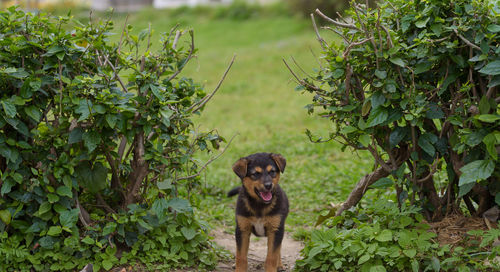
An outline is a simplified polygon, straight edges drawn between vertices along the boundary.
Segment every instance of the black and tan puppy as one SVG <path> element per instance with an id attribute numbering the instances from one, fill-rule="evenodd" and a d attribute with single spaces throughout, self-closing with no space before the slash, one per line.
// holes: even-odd
<path id="1" fill-rule="evenodd" d="M 250 234 L 253 233 L 257 236 L 268 236 L 267 247 L 268 245 L 265 267 L 265 272 L 275 272 L 282 268 L 281 257 L 281 245 L 284 235 L 284 224 L 288 213 L 289 205 L 287 197 L 284 191 L 279 186 L 280 173 L 284 172 L 286 164 L 285 158 L 281 154 L 263 153 L 256 153 L 240 159 L 232 167 L 233 171 L 241 178 L 242 186 L 232 189 L 228 194 L 228 196 L 239 194 L 236 206 L 236 230 L 235 234 L 237 247 L 236 258 L 236 272 L 247 271 L 247 257 L 249 245 Z"/>

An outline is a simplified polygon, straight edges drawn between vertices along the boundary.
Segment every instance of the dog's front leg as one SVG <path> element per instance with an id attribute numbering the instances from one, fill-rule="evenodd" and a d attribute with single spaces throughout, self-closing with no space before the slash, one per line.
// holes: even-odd
<path id="1" fill-rule="evenodd" d="M 266 260 L 265 263 L 265 272 L 274 272 L 278 271 L 278 268 L 282 266 L 281 257 L 281 244 L 283 239 L 284 233 L 284 221 L 277 230 L 273 232 L 268 232 L 268 240 L 267 247 L 268 247 Z"/>
<path id="2" fill-rule="evenodd" d="M 251 233 L 249 229 L 247 228 L 242 229 L 238 224 L 236 224 L 236 228 L 235 235 L 237 248 L 236 253 L 236 267 L 235 272 L 247 272 L 248 267 L 248 263 L 247 258 L 249 245 L 250 235 Z"/>

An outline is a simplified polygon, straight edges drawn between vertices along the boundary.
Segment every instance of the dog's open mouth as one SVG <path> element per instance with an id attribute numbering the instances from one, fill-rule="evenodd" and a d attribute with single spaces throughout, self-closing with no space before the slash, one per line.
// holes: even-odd
<path id="1" fill-rule="evenodd" d="M 271 201 L 273 196 L 271 191 L 258 191 L 256 188 L 256 192 L 263 201 L 267 203 Z"/>

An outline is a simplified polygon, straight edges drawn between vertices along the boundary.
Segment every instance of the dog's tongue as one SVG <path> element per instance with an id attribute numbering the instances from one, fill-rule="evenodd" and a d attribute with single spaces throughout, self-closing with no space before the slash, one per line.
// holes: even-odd
<path id="1" fill-rule="evenodd" d="M 272 199 L 272 193 L 270 192 L 262 192 L 261 190 L 260 195 L 264 201 L 268 201 Z"/>

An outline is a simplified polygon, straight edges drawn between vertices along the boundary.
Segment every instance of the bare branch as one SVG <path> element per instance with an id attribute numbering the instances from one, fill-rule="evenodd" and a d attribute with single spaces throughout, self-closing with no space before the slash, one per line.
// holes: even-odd
<path id="1" fill-rule="evenodd" d="M 468 40 L 463 36 L 458 33 L 457 29 L 453 29 L 453 30 L 457 36 L 469 46 L 477 50 L 481 51 L 481 48 L 478 46 L 474 44 Z"/>
<path id="2" fill-rule="evenodd" d="M 380 156 L 373 146 L 369 145 L 371 146 L 368 146 L 368 149 L 372 155 L 375 159 L 378 164 L 386 171 L 390 173 L 391 172 L 394 170 L 394 166 L 389 166 Z"/>
<path id="3" fill-rule="evenodd" d="M 206 162 L 200 169 L 197 173 L 189 176 L 183 177 L 179 177 L 175 179 L 177 181 L 194 178 L 200 175 L 205 168 L 211 163 L 222 155 L 231 144 L 233 140 L 238 134 L 234 134 L 228 143 L 224 148 L 218 155 L 213 157 Z"/>
<path id="4" fill-rule="evenodd" d="M 215 88 L 210 94 L 206 96 L 197 103 L 194 104 L 187 109 L 187 111 L 195 112 L 197 111 L 205 105 L 215 94 L 218 90 L 222 84 L 225 78 L 232 66 L 235 60 L 236 56 L 236 54 L 234 54 L 232 59 L 230 63 L 226 69 L 222 77 Z"/>
<path id="5" fill-rule="evenodd" d="M 169 77 L 167 81 L 170 81 L 176 77 L 183 69 L 187 63 L 191 58 L 195 48 L 194 43 L 194 34 L 193 30 L 189 30 L 189 33 L 191 37 L 191 46 L 187 57 L 184 62 L 179 68 L 176 72 Z M 176 43 L 176 41 L 173 42 Z M 178 30 L 177 33 L 179 32 Z M 177 39 L 177 34 L 176 37 Z M 149 100 L 148 103 L 149 105 Z"/>
<path id="6" fill-rule="evenodd" d="M 342 23 L 331 18 L 322 13 L 319 9 L 316 9 L 315 12 L 317 14 L 329 22 L 335 25 L 344 28 L 348 28 L 350 29 L 361 30 L 358 28 L 353 24 Z"/>
<path id="7" fill-rule="evenodd" d="M 118 74 L 118 72 L 116 70 L 114 65 L 109 61 L 108 57 L 104 54 L 102 54 L 105 59 L 105 60 L 112 69 L 114 73 L 114 76 L 119 82 L 125 92 L 128 92 L 128 90 L 127 88 Z"/>
<path id="8" fill-rule="evenodd" d="M 179 39 L 183 33 L 181 31 L 177 30 L 176 33 L 172 46 L 173 49 L 175 50 Z"/>
<path id="9" fill-rule="evenodd" d="M 323 39 L 319 33 L 315 20 L 314 15 L 312 12 L 311 14 L 310 14 L 314 30 L 316 34 L 318 40 L 322 48 L 326 51 L 327 48 L 325 40 Z"/>
<path id="10" fill-rule="evenodd" d="M 285 60 L 283 58 L 282 60 L 288 69 L 300 85 L 301 85 L 314 90 L 317 91 L 326 92 L 320 88 L 309 83 L 305 81 L 300 79 L 289 66 Z"/>

